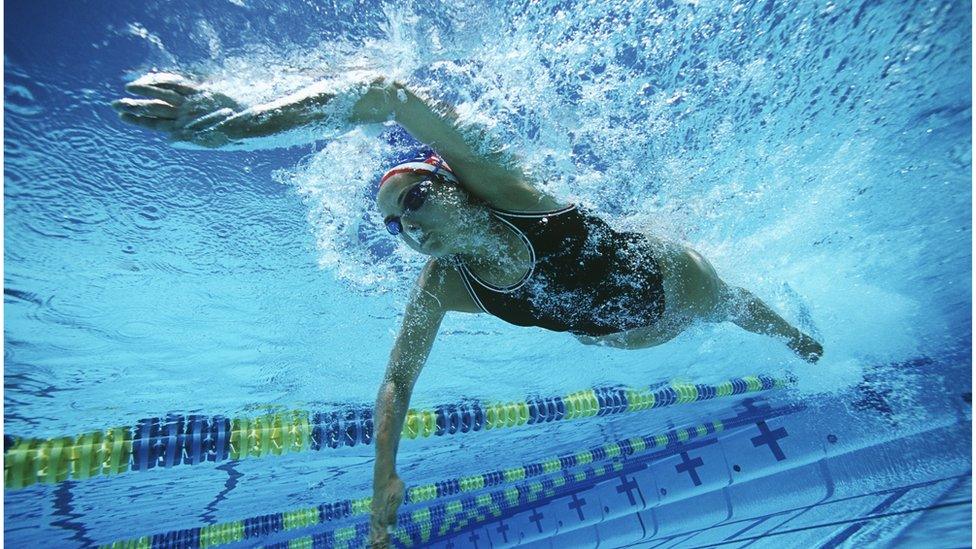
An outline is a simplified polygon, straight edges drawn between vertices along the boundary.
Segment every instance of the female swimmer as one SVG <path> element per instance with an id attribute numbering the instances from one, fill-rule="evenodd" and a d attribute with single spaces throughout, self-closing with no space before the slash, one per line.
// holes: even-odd
<path id="1" fill-rule="evenodd" d="M 618 231 L 580 206 L 564 203 L 540 190 L 527 172 L 490 149 L 479 134 L 459 128 L 454 112 L 422 98 L 402 84 L 373 76 L 346 87 L 323 83 L 271 103 L 249 108 L 177 75 L 155 72 L 130 83 L 126 89 L 149 99 L 120 99 L 113 104 L 124 121 L 168 133 L 172 139 L 212 148 L 232 146 L 249 138 L 268 136 L 309 124 L 369 124 L 395 121 L 420 142 L 436 150 L 390 168 L 380 180 L 376 203 L 387 230 L 413 249 L 430 257 L 410 298 L 376 402 L 374 487 L 370 539 L 374 547 L 386 547 L 405 489 L 395 470 L 395 457 L 413 386 L 428 356 L 446 312 L 487 313 L 513 324 L 569 333 L 585 344 L 637 349 L 663 344 L 696 322 L 732 322 L 748 331 L 781 338 L 800 358 L 815 363 L 824 352 L 820 344 L 784 320 L 748 290 L 726 284 L 703 256 L 685 246 L 644 234 Z"/>

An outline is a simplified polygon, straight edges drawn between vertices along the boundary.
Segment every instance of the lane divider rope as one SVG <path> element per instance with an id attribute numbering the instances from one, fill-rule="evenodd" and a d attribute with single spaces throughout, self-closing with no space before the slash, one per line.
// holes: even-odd
<path id="1" fill-rule="evenodd" d="M 45 439 L 4 437 L 4 489 L 21 489 L 37 483 L 56 484 L 71 479 L 84 480 L 100 475 L 114 475 L 132 471 L 244 459 L 368 444 L 373 440 L 372 406 L 360 405 L 337 410 L 316 412 L 295 410 L 250 417 L 236 417 L 170 414 L 162 418 L 140 419 L 134 427 L 118 427 L 76 435 Z M 452 435 L 639 411 L 781 388 L 792 384 L 792 379 L 758 375 L 735 378 L 716 384 L 675 382 L 643 388 L 604 386 L 553 397 L 532 397 L 516 402 L 484 401 L 466 398 L 459 403 L 408 411 L 401 434 L 404 439 Z"/>
<path id="2" fill-rule="evenodd" d="M 443 535 L 478 519 L 486 519 L 502 510 L 531 501 L 539 494 L 546 495 L 559 488 L 576 489 L 609 471 L 619 470 L 596 465 L 625 459 L 629 462 L 639 458 L 641 463 L 668 455 L 696 440 L 756 421 L 755 414 L 747 414 L 658 433 L 618 440 L 572 453 L 550 457 L 525 465 L 439 481 L 431 484 L 411 487 L 405 491 L 404 505 L 428 503 L 444 499 L 441 503 L 399 513 L 395 536 L 406 546 L 427 543 L 434 528 L 440 529 L 436 535 Z M 301 529 L 344 519 L 369 515 L 372 497 L 363 497 L 252 517 L 235 521 L 172 531 L 102 545 L 99 549 L 204 549 L 241 541 L 258 539 L 275 533 Z M 313 546 L 340 546 L 368 534 L 368 522 L 317 534 Z M 453 497 L 505 485 L 513 487 L 459 499 Z M 785 408 L 780 410 L 764 410 L 761 416 L 765 419 L 793 411 Z M 541 480 L 526 481 L 535 477 L 546 477 Z"/>

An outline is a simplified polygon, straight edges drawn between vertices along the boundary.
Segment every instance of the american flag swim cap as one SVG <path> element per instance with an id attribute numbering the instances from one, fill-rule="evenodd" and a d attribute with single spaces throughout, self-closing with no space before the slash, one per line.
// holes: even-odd
<path id="1" fill-rule="evenodd" d="M 457 177 L 446 162 L 438 155 L 431 151 L 415 157 L 405 162 L 399 163 L 387 171 L 382 177 L 379 183 L 380 188 L 389 178 L 395 175 L 403 173 L 413 173 L 417 174 L 428 173 L 441 176 L 455 184 L 459 184 Z"/>

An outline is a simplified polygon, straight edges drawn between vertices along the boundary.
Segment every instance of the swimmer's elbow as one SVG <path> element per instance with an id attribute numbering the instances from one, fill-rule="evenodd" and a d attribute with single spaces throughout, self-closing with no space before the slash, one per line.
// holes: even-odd
<path id="1" fill-rule="evenodd" d="M 377 123 L 396 120 L 398 103 L 407 102 L 407 91 L 404 85 L 386 76 L 379 75 L 373 77 L 369 82 L 364 93 L 356 102 L 350 114 L 351 121 L 355 123 Z"/>

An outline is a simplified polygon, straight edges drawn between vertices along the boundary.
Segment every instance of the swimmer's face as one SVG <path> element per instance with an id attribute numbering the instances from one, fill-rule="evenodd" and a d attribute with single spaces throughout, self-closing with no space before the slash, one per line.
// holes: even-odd
<path id="1" fill-rule="evenodd" d="M 468 220 L 471 206 L 466 193 L 460 188 L 425 174 L 404 173 L 393 176 L 382 185 L 377 197 L 377 208 L 384 219 L 393 216 L 399 216 L 402 228 L 399 235 L 409 247 L 421 253 L 437 257 L 445 257 L 461 251 L 470 232 Z M 415 209 L 408 209 L 404 203 L 408 193 L 422 182 L 429 180 L 434 182 L 426 190 L 426 196 L 421 206 Z"/>

